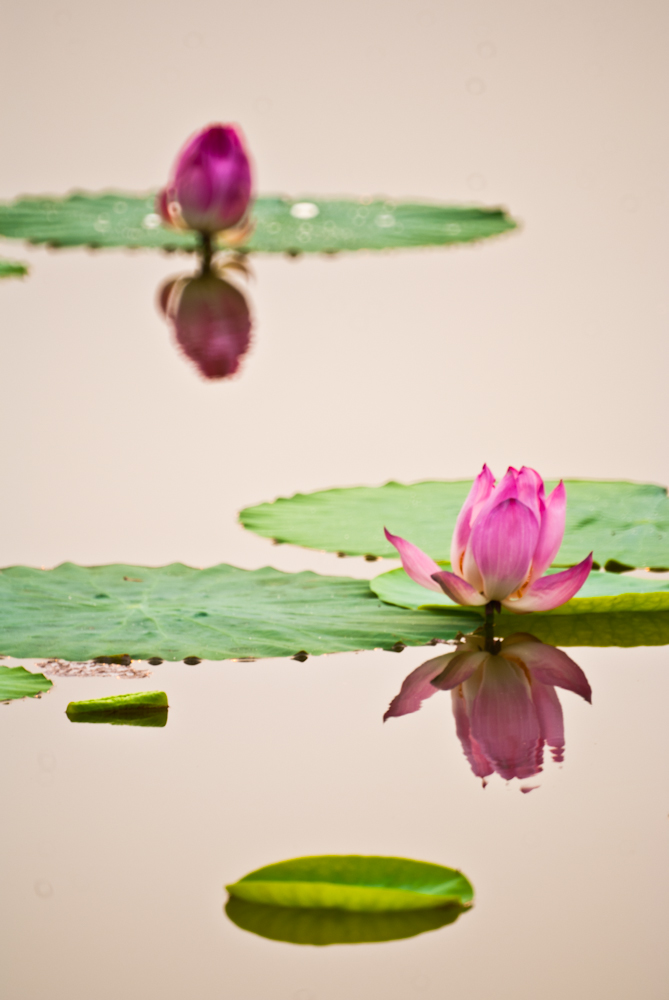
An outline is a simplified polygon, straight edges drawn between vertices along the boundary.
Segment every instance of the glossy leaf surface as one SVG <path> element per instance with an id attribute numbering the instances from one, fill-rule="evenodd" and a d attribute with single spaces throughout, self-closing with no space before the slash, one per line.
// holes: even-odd
<path id="1" fill-rule="evenodd" d="M 311 548 L 351 555 L 368 555 L 397 558 L 397 552 L 384 537 L 383 527 L 407 539 L 438 561 L 449 561 L 451 538 L 456 518 L 471 486 L 471 481 L 430 481 L 407 485 L 391 482 L 381 487 L 355 487 L 300 494 L 245 509 L 240 514 L 241 524 L 262 536 Z M 628 568 L 669 567 L 669 501 L 665 487 L 621 481 L 566 480 L 567 498 L 567 522 L 564 540 L 555 562 L 555 566 L 569 566 L 581 561 L 592 549 L 595 561 L 603 566 L 612 559 Z M 551 490 L 557 483 L 546 481 L 546 489 Z"/>
<path id="2" fill-rule="evenodd" d="M 138 714 L 144 715 L 152 711 L 163 712 L 169 707 L 166 692 L 156 691 L 125 694 L 103 698 L 73 702 L 69 703 L 66 709 L 67 717 L 74 718 L 81 716 L 103 716 L 107 715 Z"/>
<path id="3" fill-rule="evenodd" d="M 52 681 L 40 673 L 33 673 L 20 666 L 11 668 L 0 664 L 0 702 L 29 697 L 34 697 L 48 690 L 53 686 Z"/>
<path id="4" fill-rule="evenodd" d="M 226 904 L 225 911 L 230 920 L 242 929 L 268 939 L 301 945 L 324 946 L 336 944 L 352 944 L 382 942 L 407 938 L 451 924 L 468 909 L 455 904 L 420 910 L 368 913 L 331 909 L 290 908 L 252 903 L 233 897 Z"/>
<path id="5" fill-rule="evenodd" d="M 312 573 L 286 574 L 270 568 L 248 571 L 223 564 L 200 571 L 177 563 L 156 569 L 118 564 L 88 568 L 67 563 L 49 571 L 17 566 L 0 571 L 0 652 L 13 655 L 78 660 L 125 654 L 142 660 L 158 656 L 172 661 L 191 656 L 214 659 L 293 655 L 303 651 L 312 654 L 428 643 L 432 638 L 448 639 L 477 625 L 479 617 L 468 610 L 456 611 L 447 618 L 439 614 L 407 611 L 381 602 L 370 590 L 367 582 L 343 577 L 325 577 Z"/>
<path id="6" fill-rule="evenodd" d="M 252 214 L 255 229 L 242 250 L 290 254 L 437 246 L 480 240 L 512 230 L 517 225 L 502 209 L 470 206 L 358 199 L 288 198 L 261 195 L 255 202 Z M 155 214 L 155 194 L 137 195 L 125 192 L 75 193 L 63 198 L 24 197 L 10 203 L 0 204 L 0 236 L 57 246 L 139 247 L 189 251 L 196 247 L 197 235 L 166 228 Z"/>
<path id="7" fill-rule="evenodd" d="M 349 855 L 330 855 L 300 858 L 267 866 L 252 872 L 239 881 L 226 887 L 231 896 L 253 903 L 294 908 L 331 909 L 371 913 L 421 910 L 454 904 L 465 905 L 471 903 L 473 896 L 472 886 L 460 872 L 443 866 L 401 858 Z"/>

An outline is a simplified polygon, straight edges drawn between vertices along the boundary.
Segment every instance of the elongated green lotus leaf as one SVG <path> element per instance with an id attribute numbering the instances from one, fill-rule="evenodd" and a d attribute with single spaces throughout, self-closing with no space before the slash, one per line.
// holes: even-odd
<path id="1" fill-rule="evenodd" d="M 669 611 L 669 581 L 656 578 L 643 579 L 626 575 L 622 576 L 601 572 L 592 572 L 583 587 L 573 599 L 552 611 L 552 615 L 572 615 L 576 614 Z M 457 608 L 458 606 L 443 593 L 428 590 L 412 581 L 401 567 L 400 568 L 380 575 L 370 582 L 370 588 L 382 600 L 390 604 L 415 610 L 427 608 Z M 530 617 L 520 616 L 529 622 Z M 519 616 L 513 615 L 516 621 L 520 620 Z M 504 609 L 503 613 L 514 614 Z"/>
<path id="2" fill-rule="evenodd" d="M 268 939 L 301 945 L 324 946 L 338 944 L 374 943 L 407 938 L 451 924 L 469 908 L 454 904 L 429 909 L 368 913 L 331 909 L 290 908 L 252 903 L 231 896 L 226 905 L 225 911 L 230 920 L 242 929 Z"/>
<path id="3" fill-rule="evenodd" d="M 248 572 L 225 564 L 200 571 L 178 563 L 158 568 L 118 565 L 83 568 L 67 562 L 53 570 L 14 567 L 0 571 L 0 652 L 15 655 L 83 660 L 126 653 L 141 660 L 156 657 L 174 661 L 192 656 L 217 659 L 315 654 L 403 645 L 422 645 L 434 638 L 448 639 L 479 624 L 479 615 L 465 609 L 448 617 L 428 612 L 412 612 L 383 604 L 369 589 L 367 581 L 322 576 L 312 573 L 287 574 L 268 568 Z"/>
<path id="4" fill-rule="evenodd" d="M 125 714 L 145 714 L 150 711 L 156 711 L 163 712 L 168 706 L 167 693 L 160 691 L 151 691 L 125 694 L 90 700 L 70 702 L 66 709 L 67 715 L 71 718 L 84 715 L 95 715 L 100 716 L 112 714 L 118 715 Z"/>
<path id="5" fill-rule="evenodd" d="M 240 250 L 291 254 L 437 246 L 480 240 L 515 229 L 516 224 L 503 209 L 433 203 L 393 202 L 382 200 L 262 196 L 255 201 L 252 214 L 254 229 L 248 241 Z M 137 247 L 192 251 L 197 245 L 196 234 L 166 228 L 155 214 L 155 194 L 138 195 L 126 192 L 76 192 L 64 198 L 25 197 L 0 205 L 0 236 L 25 240 L 37 244 L 45 243 L 51 246 Z"/>
<path id="6" fill-rule="evenodd" d="M 118 726 L 129 726 L 149 728 L 164 728 L 168 720 L 168 708 L 158 708 L 144 709 L 138 708 L 133 710 L 125 710 L 118 712 L 81 712 L 74 715 L 68 714 L 69 721 L 75 724 L 102 724 Z"/>
<path id="7" fill-rule="evenodd" d="M 429 863 L 391 857 L 330 855 L 300 858 L 267 866 L 252 872 L 239 881 L 226 887 L 231 896 L 252 903 L 280 907 L 353 911 L 371 913 L 421 910 L 454 904 L 463 905 L 472 903 L 473 887 L 459 871 Z"/>
<path id="8" fill-rule="evenodd" d="M 384 537 L 383 526 L 414 543 L 438 561 L 449 561 L 451 538 L 457 515 L 471 487 L 471 481 L 430 481 L 407 485 L 391 482 L 381 487 L 356 487 L 301 494 L 244 509 L 240 515 L 241 524 L 262 536 L 311 548 L 346 554 L 397 558 L 397 552 Z M 669 568 L 669 501 L 665 487 L 619 481 L 566 480 L 567 498 L 567 521 L 564 540 L 555 562 L 555 566 L 570 566 L 580 561 L 593 550 L 595 562 L 604 565 L 612 560 L 620 564 L 614 568 Z M 556 486 L 555 482 L 546 482 L 547 491 Z"/>
<path id="9" fill-rule="evenodd" d="M 0 701 L 6 701 L 28 697 L 34 697 L 48 690 L 53 686 L 52 681 L 40 673 L 33 673 L 20 666 L 12 668 L 0 665 Z"/>
<path id="10" fill-rule="evenodd" d="M 21 277 L 28 274 L 28 266 L 22 262 L 0 258 L 0 278 L 13 277 Z"/>

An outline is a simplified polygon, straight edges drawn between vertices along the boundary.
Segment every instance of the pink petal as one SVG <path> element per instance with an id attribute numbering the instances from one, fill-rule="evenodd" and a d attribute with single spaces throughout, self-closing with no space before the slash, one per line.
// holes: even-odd
<path id="1" fill-rule="evenodd" d="M 553 759 L 558 762 L 563 759 L 565 742 L 564 735 L 564 725 L 562 708 L 557 694 L 552 686 L 533 681 L 531 688 L 533 700 L 539 722 L 542 737 L 548 746 L 552 748 Z"/>
<path id="2" fill-rule="evenodd" d="M 474 509 L 482 504 L 489 497 L 494 487 L 494 477 L 485 463 L 482 470 L 473 483 L 467 498 L 457 518 L 451 542 L 451 563 L 454 571 L 462 576 L 462 563 L 466 546 L 471 532 L 472 516 Z"/>
<path id="3" fill-rule="evenodd" d="M 508 499 L 518 499 L 517 479 L 519 474 L 513 467 L 509 467 L 505 475 L 489 494 L 483 501 L 475 505 L 471 520 L 472 528 L 477 521 L 484 518 L 492 509 Z"/>
<path id="4" fill-rule="evenodd" d="M 518 474 L 517 481 L 518 499 L 523 503 L 530 508 L 539 522 L 545 506 L 545 492 L 542 478 L 536 470 L 523 466 Z"/>
<path id="5" fill-rule="evenodd" d="M 494 772 L 494 766 L 487 758 L 476 741 L 472 739 L 466 701 L 462 691 L 459 687 L 452 691 L 452 707 L 456 725 L 456 731 L 466 757 L 474 774 L 479 777 L 484 778 Z"/>
<path id="6" fill-rule="evenodd" d="M 485 756 L 493 763 L 495 771 L 508 780 L 514 777 L 526 778 L 540 771 L 543 755 L 543 744 L 539 722 L 532 698 L 529 684 L 522 669 L 500 656 L 490 656 L 484 666 L 482 683 L 471 707 L 470 716 L 471 735 L 476 740 Z"/>
<path id="7" fill-rule="evenodd" d="M 418 711 L 422 703 L 440 690 L 432 685 L 432 679 L 442 673 L 452 659 L 460 654 L 456 651 L 427 661 L 413 671 L 404 679 L 399 694 L 391 701 L 390 705 L 383 718 L 397 717 Z"/>
<path id="8" fill-rule="evenodd" d="M 537 641 L 520 641 L 508 646 L 506 640 L 502 643 L 501 654 L 504 658 L 521 661 L 530 672 L 533 679 L 544 684 L 558 686 L 577 694 L 590 704 L 592 694 L 590 685 L 582 669 L 562 650 L 550 645 Z"/>
<path id="9" fill-rule="evenodd" d="M 573 597 L 584 584 L 590 572 L 592 565 L 592 552 L 588 557 L 576 566 L 559 573 L 544 576 L 533 582 L 518 600 L 503 600 L 504 605 L 510 610 L 519 613 L 538 611 L 547 611 L 562 605 Z"/>
<path id="10" fill-rule="evenodd" d="M 487 598 L 476 591 L 469 583 L 452 572 L 441 570 L 437 567 L 437 572 L 432 575 L 432 580 L 436 583 L 437 589 L 443 590 L 446 595 L 457 604 L 464 605 L 483 605 L 487 603 Z"/>
<path id="11" fill-rule="evenodd" d="M 385 537 L 398 551 L 405 571 L 413 581 L 424 587 L 434 591 L 440 591 L 440 586 L 433 578 L 434 574 L 439 572 L 440 568 L 435 561 L 416 546 L 398 536 L 393 535 L 384 527 Z"/>
<path id="12" fill-rule="evenodd" d="M 484 651 L 466 652 L 458 652 L 450 657 L 448 662 L 439 674 L 435 676 L 431 682 L 435 689 L 444 690 L 451 690 L 469 679 L 479 666 L 484 664 L 491 654 Z"/>
<path id="13" fill-rule="evenodd" d="M 530 577 L 530 582 L 542 576 L 554 560 L 561 545 L 565 529 L 566 507 L 566 493 L 564 485 L 561 481 L 545 501 L 545 508 L 541 518 L 541 526 L 539 538 L 533 559 Z"/>
<path id="14" fill-rule="evenodd" d="M 474 526 L 471 541 L 472 553 L 482 577 L 484 592 L 487 600 L 503 600 L 516 591 L 527 578 L 539 535 L 539 523 L 530 509 L 517 499 L 507 499 L 493 508 L 487 515 L 479 517 Z"/>

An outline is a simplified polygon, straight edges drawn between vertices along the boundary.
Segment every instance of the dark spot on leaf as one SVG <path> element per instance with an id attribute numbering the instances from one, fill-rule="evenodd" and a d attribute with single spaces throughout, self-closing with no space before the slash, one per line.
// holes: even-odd
<path id="1" fill-rule="evenodd" d="M 596 571 L 601 570 L 601 565 L 597 562 L 593 560 L 592 565 L 592 570 Z"/>
<path id="2" fill-rule="evenodd" d="M 200 618 L 207 617 L 209 616 L 207 612 L 202 611 L 197 613 L 193 616 L 196 618 Z"/>
<path id="3" fill-rule="evenodd" d="M 95 599 L 109 599 L 109 595 L 105 593 L 100 593 L 95 595 Z"/>
<path id="4" fill-rule="evenodd" d="M 391 651 L 397 652 L 398 653 L 403 651 L 406 647 L 404 643 L 399 641 L 391 647 Z"/>
<path id="5" fill-rule="evenodd" d="M 121 654 L 123 655 L 111 656 L 102 656 L 94 658 L 94 663 L 105 664 L 114 664 L 128 666 L 132 663 L 131 657 L 127 654 Z"/>
<path id="6" fill-rule="evenodd" d="M 162 658 L 158 657 L 153 657 L 147 660 L 147 662 L 152 665 L 159 665 L 163 663 L 164 662 Z"/>
<path id="7" fill-rule="evenodd" d="M 338 551 L 336 554 L 339 558 L 343 558 L 347 556 L 347 553 L 342 551 Z"/>
<path id="8" fill-rule="evenodd" d="M 127 576 L 124 576 L 123 579 L 128 582 L 142 582 L 142 578 L 135 578 Z"/>
<path id="9" fill-rule="evenodd" d="M 669 568 L 667 567 L 649 567 L 649 571 L 652 572 L 669 572 Z"/>
<path id="10" fill-rule="evenodd" d="M 604 566 L 605 572 L 616 573 L 623 573 L 635 569 L 635 567 L 620 562 L 614 559 L 608 559 Z"/>
<path id="11" fill-rule="evenodd" d="M 306 651 L 302 650 L 296 654 L 291 658 L 299 662 L 303 662 L 307 660 L 309 655 Z"/>
<path id="12" fill-rule="evenodd" d="M 379 557 L 373 554 L 366 554 L 364 557 L 365 560 L 371 562 L 377 561 Z"/>
<path id="13" fill-rule="evenodd" d="M 184 658 L 183 662 L 188 665 L 196 665 L 201 663 L 201 659 L 196 656 L 189 656 Z"/>

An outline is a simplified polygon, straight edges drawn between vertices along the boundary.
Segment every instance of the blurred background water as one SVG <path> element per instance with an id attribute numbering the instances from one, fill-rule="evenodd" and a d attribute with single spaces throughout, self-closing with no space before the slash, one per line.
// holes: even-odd
<path id="1" fill-rule="evenodd" d="M 0 197 L 106 188 L 145 190 L 161 184 L 184 137 L 211 120 L 240 122 L 255 160 L 258 191 L 291 194 L 367 194 L 503 204 L 523 223 L 523 230 L 474 248 L 252 261 L 253 342 L 237 377 L 207 384 L 178 352 L 155 304 L 155 288 L 188 264 L 156 253 L 28 250 L 5 242 L 2 253 L 30 260 L 30 278 L 2 283 L 2 565 L 112 562 L 262 565 L 372 577 L 382 565 L 268 544 L 235 523 L 239 508 L 280 495 L 332 486 L 473 476 L 485 461 L 500 475 L 509 463 L 533 465 L 544 475 L 667 481 L 665 234 L 667 230 L 666 5 L 610 3 L 352 3 L 195 3 L 5 4 Z M 574 651 L 594 687 L 593 708 L 566 694 L 567 753 L 564 768 L 548 768 L 540 790 L 524 797 L 496 782 L 483 793 L 461 754 L 446 698 L 436 697 L 416 717 L 380 724 L 387 703 L 425 652 L 349 654 L 296 663 L 162 665 L 149 681 L 62 679 L 44 700 L 3 707 L 3 977 L 10 1000 L 44 997 L 184 996 L 301 1000 L 466 992 L 475 997 L 665 998 L 666 880 L 666 652 L 662 649 Z M 407 942 L 319 951 L 262 941 L 238 930 L 223 917 L 223 884 L 271 860 L 325 851 L 405 854 L 463 868 L 477 889 L 476 908 L 452 926 Z M 71 726 L 64 714 L 65 703 L 141 687 L 165 687 L 173 707 L 165 730 Z"/>

